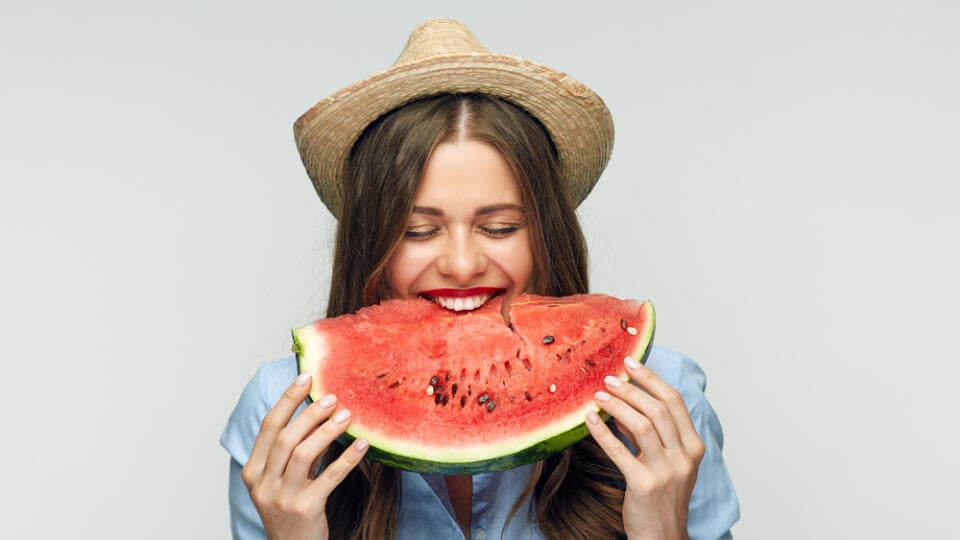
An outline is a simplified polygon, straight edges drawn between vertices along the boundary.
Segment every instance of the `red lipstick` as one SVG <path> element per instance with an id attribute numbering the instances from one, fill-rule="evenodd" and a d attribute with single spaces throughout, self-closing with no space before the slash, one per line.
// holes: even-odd
<path id="1" fill-rule="evenodd" d="M 502 288 L 490 287 L 472 287 L 474 288 L 462 289 L 447 288 L 439 289 L 434 289 L 422 291 L 418 294 L 425 296 L 434 297 L 451 297 L 455 298 L 462 297 L 468 297 L 497 292 L 506 290 Z"/>

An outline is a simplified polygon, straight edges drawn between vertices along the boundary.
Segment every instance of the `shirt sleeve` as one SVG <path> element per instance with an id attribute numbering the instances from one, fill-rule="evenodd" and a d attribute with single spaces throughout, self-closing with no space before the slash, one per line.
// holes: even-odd
<path id="1" fill-rule="evenodd" d="M 697 479 L 690 501 L 688 517 L 688 534 L 691 540 L 712 540 L 733 538 L 730 529 L 740 516 L 739 504 L 734 487 L 722 455 L 723 433 L 718 417 L 705 396 L 706 377 L 702 369 L 692 360 L 680 354 L 661 347 L 655 347 L 647 361 L 646 365 L 681 393 L 696 429 L 705 446 L 705 453 L 700 465 Z"/>
<path id="2" fill-rule="evenodd" d="M 243 540 L 264 539 L 265 535 L 260 517 L 241 478 L 241 469 L 247 461 L 264 417 L 295 378 L 297 374 L 295 359 L 291 357 L 263 365 L 246 386 L 239 399 L 220 438 L 220 442 L 230 455 L 228 490 L 231 532 L 234 539 Z M 299 414 L 304 406 L 302 404 L 295 414 Z"/>

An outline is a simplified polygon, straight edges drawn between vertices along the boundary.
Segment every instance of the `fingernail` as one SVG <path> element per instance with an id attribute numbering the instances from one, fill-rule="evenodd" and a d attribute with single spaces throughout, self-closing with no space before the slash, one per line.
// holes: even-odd
<path id="1" fill-rule="evenodd" d="M 322 407 L 329 407 L 333 405 L 337 400 L 336 396 L 332 394 L 328 394 L 319 400 L 318 404 Z"/>
<path id="2" fill-rule="evenodd" d="M 619 378 L 614 376 L 609 375 L 604 378 L 604 382 L 610 387 L 615 388 L 622 386 L 623 381 Z"/>
<path id="3" fill-rule="evenodd" d="M 603 391 L 599 391 L 595 393 L 595 399 L 602 402 L 607 401 L 613 397 L 608 393 Z"/>
<path id="4" fill-rule="evenodd" d="M 350 416 L 350 411 L 347 409 L 343 409 L 335 414 L 333 417 L 333 420 L 338 423 L 344 423 Z"/>
<path id="5" fill-rule="evenodd" d="M 587 416 L 587 420 L 592 424 L 598 424 L 600 421 L 600 419 L 596 412 L 592 411 L 588 411 Z"/>
<path id="6" fill-rule="evenodd" d="M 304 386 L 310 379 L 310 373 L 306 372 L 303 372 L 296 378 L 295 383 L 298 386 Z"/>
<path id="7" fill-rule="evenodd" d="M 365 439 L 359 438 L 361 439 L 357 439 L 355 448 L 357 452 L 361 452 L 365 451 L 368 447 L 368 443 Z"/>
<path id="8" fill-rule="evenodd" d="M 624 358 L 625 365 L 630 369 L 637 370 L 641 370 L 641 365 L 633 357 L 628 356 Z"/>

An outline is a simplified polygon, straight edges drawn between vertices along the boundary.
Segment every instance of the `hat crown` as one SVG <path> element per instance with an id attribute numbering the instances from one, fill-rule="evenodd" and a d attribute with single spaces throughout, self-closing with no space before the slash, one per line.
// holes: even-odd
<path id="1" fill-rule="evenodd" d="M 434 19 L 417 26 L 410 35 L 405 46 L 394 65 L 407 64 L 440 55 L 454 54 L 489 53 L 479 42 L 472 32 L 461 22 L 450 19 Z"/>

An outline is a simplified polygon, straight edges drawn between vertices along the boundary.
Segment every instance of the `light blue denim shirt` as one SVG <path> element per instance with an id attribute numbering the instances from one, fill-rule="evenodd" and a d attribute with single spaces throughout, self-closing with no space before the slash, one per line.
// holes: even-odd
<path id="1" fill-rule="evenodd" d="M 706 379 L 700 367 L 687 357 L 661 347 L 654 347 L 646 365 L 680 391 L 706 449 L 689 506 L 688 531 L 691 540 L 712 540 L 731 537 L 729 530 L 739 517 L 739 504 L 722 455 L 723 436 L 720 423 L 704 394 Z M 265 538 L 259 516 L 240 477 L 241 466 L 246 462 L 264 416 L 298 375 L 295 358 L 291 357 L 263 365 L 244 390 L 220 439 L 221 444 L 230 453 L 229 492 L 231 528 L 234 538 L 246 540 Z M 506 471 L 476 475 L 473 479 L 473 503 L 470 533 L 473 540 L 488 538 L 521 539 L 542 539 L 536 524 L 530 518 L 531 501 L 529 495 L 508 525 L 504 522 L 529 479 L 530 467 L 526 466 Z M 464 539 L 456 519 L 441 476 L 402 472 L 398 525 L 398 538 L 402 540 L 427 538 Z"/>

